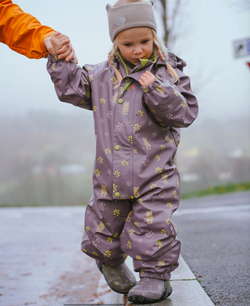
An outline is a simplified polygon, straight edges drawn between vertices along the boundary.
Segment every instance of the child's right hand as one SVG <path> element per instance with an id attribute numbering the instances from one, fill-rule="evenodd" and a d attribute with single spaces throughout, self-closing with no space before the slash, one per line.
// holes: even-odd
<path id="1" fill-rule="evenodd" d="M 65 58 L 66 63 L 67 62 L 74 58 L 77 64 L 78 62 L 78 60 L 75 54 L 75 52 L 70 42 L 70 40 L 66 35 L 62 34 L 59 32 L 55 32 L 50 38 L 50 42 L 53 48 L 58 56 L 59 59 L 61 59 Z"/>

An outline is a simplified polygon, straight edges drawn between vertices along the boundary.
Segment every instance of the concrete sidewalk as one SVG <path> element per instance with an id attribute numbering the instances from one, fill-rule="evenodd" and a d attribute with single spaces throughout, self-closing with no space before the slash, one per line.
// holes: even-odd
<path id="1" fill-rule="evenodd" d="M 171 284 L 173 289 L 173 292 L 170 297 L 160 302 L 151 304 L 146 304 L 153 306 L 159 305 L 170 306 L 214 306 L 214 305 L 207 295 L 182 257 L 180 257 L 180 265 L 172 274 L 171 280 Z M 139 304 L 134 304 L 127 302 L 124 303 L 124 296 L 120 294 L 116 294 L 116 299 L 113 303 L 115 302 L 122 305 L 137 305 Z M 126 262 L 132 271 L 133 270 L 132 259 L 128 258 Z M 138 275 L 137 276 L 137 280 L 139 280 Z"/>

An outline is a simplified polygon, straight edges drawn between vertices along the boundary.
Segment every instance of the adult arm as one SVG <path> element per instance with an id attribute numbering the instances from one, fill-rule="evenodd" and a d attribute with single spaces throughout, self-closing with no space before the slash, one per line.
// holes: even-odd
<path id="1" fill-rule="evenodd" d="M 38 58 L 47 57 L 48 52 L 44 44 L 44 40 L 52 35 L 55 31 L 51 28 L 47 26 L 42 25 L 35 17 L 22 11 L 20 7 L 9 0 L 0 0 L 0 42 L 1 42 L 9 46 L 12 50 L 25 56 L 29 58 L 40 59 Z"/>

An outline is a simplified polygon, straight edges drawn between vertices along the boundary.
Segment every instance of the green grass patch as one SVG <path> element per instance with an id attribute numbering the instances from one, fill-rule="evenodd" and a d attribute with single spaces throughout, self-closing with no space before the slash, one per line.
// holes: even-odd
<path id="1" fill-rule="evenodd" d="M 230 183 L 225 185 L 221 185 L 208 188 L 209 189 L 204 189 L 197 191 L 186 193 L 185 193 L 181 195 L 181 199 L 185 199 L 199 197 L 207 196 L 212 195 L 217 195 L 229 193 L 240 192 L 246 191 L 250 190 L 250 182 L 242 182 L 238 183 Z"/>

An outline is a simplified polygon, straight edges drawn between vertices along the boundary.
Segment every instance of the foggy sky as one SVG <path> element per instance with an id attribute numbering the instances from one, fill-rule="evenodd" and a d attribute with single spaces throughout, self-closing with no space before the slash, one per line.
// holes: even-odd
<path id="1" fill-rule="evenodd" d="M 211 0 L 191 1 L 184 0 L 177 22 L 177 38 L 172 51 L 186 61 L 188 65 L 184 72 L 190 76 L 193 87 L 197 92 L 200 108 L 200 117 L 209 116 L 224 119 L 234 116 L 240 116 L 250 112 L 250 69 L 245 62 L 250 61 L 250 56 L 235 59 L 233 51 L 233 41 L 245 38 L 250 38 L 250 9 L 243 10 L 238 5 L 243 1 L 223 0 Z M 68 35 L 71 40 L 79 60 L 79 65 L 82 66 L 87 63 L 94 64 L 106 60 L 108 53 L 112 46 L 108 33 L 108 25 L 105 7 L 107 2 L 100 0 L 87 1 L 81 0 L 67 1 L 63 0 L 43 1 L 20 0 L 14 2 L 18 3 L 23 10 L 35 16 L 40 22 Z M 0 110 L 2 114 L 11 115 L 24 114 L 31 110 L 51 110 L 66 114 L 82 111 L 82 114 L 90 113 L 59 101 L 56 96 L 52 83 L 46 69 L 46 59 L 36 60 L 31 60 L 10 50 L 7 46 L 0 44 L 0 52 L 1 56 L 0 63 Z M 157 13 L 158 34 L 162 36 L 162 26 Z M 108 3 L 113 4 L 115 0 Z"/>

